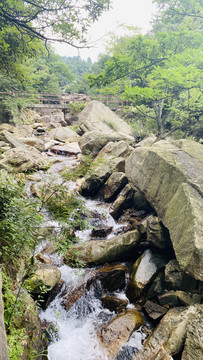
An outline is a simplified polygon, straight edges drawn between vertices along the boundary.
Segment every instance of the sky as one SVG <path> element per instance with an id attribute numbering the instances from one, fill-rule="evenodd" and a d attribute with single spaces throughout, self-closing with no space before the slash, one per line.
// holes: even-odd
<path id="1" fill-rule="evenodd" d="M 82 59 L 87 59 L 89 57 L 94 61 L 96 61 L 99 54 L 105 52 L 105 48 L 107 44 L 108 38 L 108 34 L 113 32 L 117 35 L 121 35 L 125 32 L 119 24 L 125 23 L 129 26 L 132 26 L 140 28 L 141 33 L 144 34 L 149 31 L 151 27 L 150 23 L 153 17 L 156 12 L 155 4 L 152 4 L 152 0 L 112 0 L 112 8 L 107 12 L 103 13 L 99 20 L 92 25 L 88 35 L 89 41 L 94 43 L 94 46 L 88 49 L 82 49 L 78 50 L 69 46 L 65 44 L 54 44 L 53 46 L 55 50 L 59 55 L 64 56 L 75 56 L 80 55 Z"/>

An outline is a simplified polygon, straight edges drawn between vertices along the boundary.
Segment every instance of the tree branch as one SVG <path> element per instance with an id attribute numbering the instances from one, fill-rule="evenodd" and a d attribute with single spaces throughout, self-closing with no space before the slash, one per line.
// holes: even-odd
<path id="1" fill-rule="evenodd" d="M 139 109 L 136 105 L 135 107 L 136 109 L 145 116 L 150 118 L 154 120 L 156 120 L 156 118 L 147 114 Z"/>
<path id="2" fill-rule="evenodd" d="M 196 18 L 200 18 L 203 19 L 203 16 L 201 15 L 194 14 L 182 13 L 173 8 L 172 11 L 173 11 L 177 14 L 183 16 L 187 16 Z"/>

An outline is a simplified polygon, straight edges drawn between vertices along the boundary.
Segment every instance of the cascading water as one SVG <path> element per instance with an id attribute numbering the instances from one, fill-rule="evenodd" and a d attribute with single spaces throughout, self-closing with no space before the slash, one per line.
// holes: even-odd
<path id="1" fill-rule="evenodd" d="M 60 292 L 50 304 L 46 310 L 40 312 L 40 317 L 42 322 L 51 323 L 54 330 L 51 331 L 52 342 L 48 347 L 48 360 L 109 360 L 105 350 L 100 346 L 98 332 L 101 327 L 117 315 L 108 309 L 103 308 L 101 299 L 102 293 L 102 288 L 99 282 L 92 284 L 89 290 L 71 307 L 69 311 L 65 310 L 63 294 L 70 292 L 81 280 L 84 271 L 75 270 L 66 265 L 59 266 L 64 283 Z M 108 211 L 109 205 L 103 204 L 98 200 L 86 200 L 86 207 L 92 213 L 96 212 L 100 216 L 92 219 L 94 226 L 101 225 L 112 227 L 111 237 L 118 232 L 121 225 L 117 224 L 113 218 L 109 215 Z M 139 330 L 134 332 L 130 340 L 122 350 L 120 354 L 117 358 L 119 360 L 130 360 L 132 354 L 140 348 L 144 337 L 144 336 Z M 62 169 L 65 163 L 74 164 L 74 157 L 68 159 L 60 156 L 60 162 L 54 164 L 51 169 L 51 173 L 55 173 Z M 80 241 L 84 241 L 89 240 L 92 227 L 84 231 L 77 231 L 76 234 Z M 45 209 L 45 226 L 52 226 L 57 228 L 61 225 L 53 219 L 49 219 L 49 214 Z M 52 257 L 51 259 L 58 265 L 61 263 L 59 259 Z M 124 293 L 119 294 L 118 291 L 115 296 L 125 297 Z M 89 272 L 94 271 L 89 268 Z M 129 304 L 128 307 L 133 306 Z"/>

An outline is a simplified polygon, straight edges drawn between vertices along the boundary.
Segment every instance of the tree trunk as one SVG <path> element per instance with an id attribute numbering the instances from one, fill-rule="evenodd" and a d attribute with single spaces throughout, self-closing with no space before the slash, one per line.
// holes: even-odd
<path id="1" fill-rule="evenodd" d="M 160 136 L 165 132 L 164 121 L 162 119 L 162 115 L 164 103 L 164 99 L 163 99 L 159 102 L 154 104 L 153 107 L 156 117 L 157 124 L 158 130 L 158 136 Z"/>

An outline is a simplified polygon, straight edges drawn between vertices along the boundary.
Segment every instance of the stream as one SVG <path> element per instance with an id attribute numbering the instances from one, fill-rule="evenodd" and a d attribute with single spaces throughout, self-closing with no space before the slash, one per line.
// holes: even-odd
<path id="1" fill-rule="evenodd" d="M 93 268 L 86 268 L 81 270 L 75 269 L 63 264 L 59 256 L 54 255 L 50 255 L 51 260 L 58 266 L 61 272 L 61 278 L 63 282 L 62 288 L 58 294 L 45 310 L 40 310 L 40 318 L 43 323 L 52 324 L 50 332 L 51 341 L 48 347 L 48 360 L 109 360 L 108 356 L 106 352 L 99 343 L 98 331 L 106 324 L 117 315 L 114 311 L 110 311 L 102 306 L 102 298 L 103 290 L 100 282 L 93 283 L 88 291 L 67 311 L 63 306 L 64 298 L 64 294 L 72 291 L 86 274 L 96 270 Z M 85 205 L 90 212 L 100 214 L 91 220 L 94 226 L 100 225 L 105 226 L 112 227 L 111 234 L 108 235 L 109 238 L 119 234 L 125 225 L 117 223 L 110 215 L 108 211 L 111 204 L 104 203 L 99 199 L 85 199 Z M 128 342 L 121 350 L 115 360 L 130 360 L 132 354 L 142 347 L 145 335 L 141 328 L 133 333 Z M 77 163 L 77 158 L 73 156 L 52 155 L 51 158 L 60 160 L 51 166 L 49 173 L 56 175 L 59 171 L 65 167 L 72 166 Z M 60 227 L 60 225 L 54 218 L 50 218 L 48 211 L 44 208 L 43 212 L 44 218 L 44 226 Z M 76 235 L 81 242 L 90 240 L 90 235 L 92 227 L 84 231 L 76 230 Z M 127 299 L 125 293 L 124 288 L 120 292 L 116 291 L 113 295 L 122 299 Z M 69 183 L 73 190 L 77 186 L 73 183 Z M 127 308 L 134 308 L 134 305 L 128 303 Z M 45 244 L 40 244 L 42 249 Z M 43 173 L 42 176 L 47 176 Z"/>

